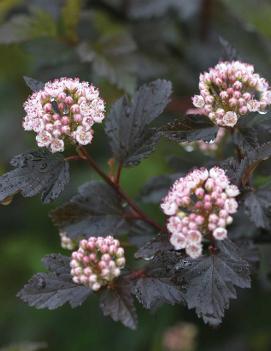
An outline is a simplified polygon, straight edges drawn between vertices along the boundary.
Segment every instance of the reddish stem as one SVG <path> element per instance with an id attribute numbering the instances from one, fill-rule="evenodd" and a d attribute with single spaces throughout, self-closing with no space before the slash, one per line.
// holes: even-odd
<path id="1" fill-rule="evenodd" d="M 142 269 L 140 270 L 131 272 L 127 277 L 132 280 L 135 279 L 137 279 L 144 276 L 145 275 L 145 271 Z"/>
<path id="2" fill-rule="evenodd" d="M 120 183 L 120 180 L 122 168 L 123 164 L 122 166 L 122 162 L 119 162 L 119 163 L 116 176 L 115 181 L 115 183 L 118 187 Z"/>
<path id="3" fill-rule="evenodd" d="M 82 158 L 81 157 L 77 155 L 72 155 L 74 156 L 69 156 L 64 159 L 66 161 L 81 160 Z"/>
<path id="4" fill-rule="evenodd" d="M 94 159 L 92 158 L 84 147 L 80 146 L 77 150 L 80 157 L 88 162 L 88 163 L 104 180 L 108 185 L 112 187 L 121 198 L 126 201 L 129 206 L 138 214 L 139 218 L 149 224 L 153 227 L 160 232 L 166 231 L 164 229 L 164 228 L 159 225 L 146 215 L 124 192 L 120 187 L 119 185 L 114 183 L 99 167 L 96 163 Z"/>

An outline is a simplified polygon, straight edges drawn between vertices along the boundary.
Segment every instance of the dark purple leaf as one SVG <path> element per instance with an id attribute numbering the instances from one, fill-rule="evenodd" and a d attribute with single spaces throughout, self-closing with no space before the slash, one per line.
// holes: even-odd
<path id="1" fill-rule="evenodd" d="M 33 276 L 20 292 L 16 295 L 30 306 L 36 307 L 38 309 L 46 308 L 51 310 L 60 307 L 66 303 L 70 304 L 72 308 L 78 307 L 84 302 L 91 292 L 91 290 L 81 285 L 73 283 L 70 273 L 69 262 L 69 258 L 58 254 L 53 254 L 45 257 L 43 260 L 44 265 L 48 268 L 49 272 L 47 273 L 39 273 Z"/>
<path id="2" fill-rule="evenodd" d="M 30 77 L 25 76 L 23 77 L 25 82 L 30 89 L 34 92 L 36 92 L 42 90 L 44 87 L 44 83 L 40 81 L 34 79 Z"/>
<path id="3" fill-rule="evenodd" d="M 160 128 L 160 135 L 166 138 L 179 143 L 182 142 L 192 142 L 197 140 L 210 141 L 215 140 L 217 132 L 217 127 L 213 125 L 213 124 L 208 117 L 199 115 L 193 116 L 189 115 L 187 116 L 181 116 L 171 122 Z"/>
<path id="4" fill-rule="evenodd" d="M 162 199 L 168 192 L 174 181 L 182 176 L 182 174 L 178 173 L 174 174 L 170 174 L 152 177 L 143 187 L 141 191 L 141 198 L 143 202 L 150 203 L 160 203 Z"/>
<path id="5" fill-rule="evenodd" d="M 168 11 L 172 9 L 176 12 L 177 10 L 181 14 L 185 16 L 185 17 L 190 15 L 197 11 L 198 7 L 198 2 L 193 0 L 187 2 L 183 0 L 166 0 L 168 1 L 162 0 L 134 0 L 129 2 L 128 11 L 130 17 L 143 19 L 147 18 L 158 17 L 165 15 Z"/>
<path id="6" fill-rule="evenodd" d="M 219 41 L 223 50 L 223 54 L 221 58 L 221 60 L 225 61 L 229 61 L 238 60 L 237 50 L 224 38 L 223 37 L 219 37 Z"/>
<path id="7" fill-rule="evenodd" d="M 114 235 L 126 232 L 129 227 L 129 225 L 123 217 L 123 208 L 118 196 L 114 190 L 105 183 L 96 181 L 92 181 L 85 184 L 80 187 L 77 195 L 73 196 L 70 201 L 59 208 L 51 212 L 51 217 L 55 225 L 69 237 L 72 239 L 79 239 L 83 237 L 96 236 L 104 236 L 110 234 Z"/>
<path id="8" fill-rule="evenodd" d="M 168 250 L 172 247 L 171 245 L 165 236 L 165 234 L 160 234 L 150 241 L 149 241 L 142 246 L 135 254 L 135 258 L 142 258 L 146 260 L 150 260 L 151 259 L 160 251 Z"/>
<path id="9" fill-rule="evenodd" d="M 219 253 L 209 256 L 203 256 L 197 259 L 185 258 L 185 265 L 181 260 L 176 266 L 178 273 L 186 285 L 186 291 L 184 296 L 189 309 L 195 308 L 198 317 L 203 318 L 204 322 L 212 325 L 216 325 L 220 324 L 224 315 L 224 310 L 229 308 L 230 299 L 237 298 L 236 287 L 243 288 L 250 288 L 250 277 L 249 264 L 243 258 L 237 247 L 230 240 L 225 240 L 217 243 Z"/>
<path id="10" fill-rule="evenodd" d="M 245 209 L 251 221 L 255 224 L 257 228 L 261 228 L 270 230 L 271 226 L 271 190 L 264 188 L 262 188 L 255 191 L 255 192 L 251 191 L 245 195 L 244 203 Z"/>
<path id="11" fill-rule="evenodd" d="M 135 94 L 131 101 L 125 96 L 120 99 L 113 105 L 110 113 L 106 121 L 105 130 L 110 140 L 110 144 L 114 157 L 118 160 L 122 162 L 127 166 L 139 163 L 143 158 L 148 156 L 154 149 L 159 139 L 159 135 L 155 129 L 148 128 L 148 125 L 162 113 L 169 101 L 172 89 L 170 82 L 163 80 L 158 80 L 142 86 Z"/>
<path id="12" fill-rule="evenodd" d="M 158 305 L 165 303 L 173 305 L 184 301 L 182 292 L 179 289 L 168 277 L 151 276 L 153 272 L 149 271 L 145 275 L 141 277 L 136 280 L 134 289 L 134 293 L 139 301 L 145 308 L 150 309 L 154 308 Z"/>
<path id="13" fill-rule="evenodd" d="M 137 323 L 137 315 L 132 294 L 131 293 L 131 284 L 130 284 L 124 280 L 120 279 L 115 287 L 109 288 L 103 291 L 100 300 L 100 306 L 105 316 L 109 316 L 115 321 L 119 321 L 127 327 L 132 329 L 136 329 Z"/>
<path id="14" fill-rule="evenodd" d="M 0 201 L 3 201 L 6 197 L 11 196 L 19 192 L 25 197 L 31 197 L 41 192 L 42 194 L 41 198 L 44 203 L 48 203 L 54 200 L 59 196 L 70 179 L 69 172 L 69 165 L 59 153 L 54 155 L 46 151 L 34 151 L 15 156 L 11 161 L 11 165 L 17 168 L 5 174 L 0 177 Z"/>

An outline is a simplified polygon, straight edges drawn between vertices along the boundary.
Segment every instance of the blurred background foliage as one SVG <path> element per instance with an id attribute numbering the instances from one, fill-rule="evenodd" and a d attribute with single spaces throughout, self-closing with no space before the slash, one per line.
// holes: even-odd
<path id="1" fill-rule="evenodd" d="M 22 105 L 29 92 L 22 79 L 23 75 L 46 81 L 61 76 L 77 76 L 98 85 L 108 105 L 123 93 L 132 94 L 138 85 L 156 78 L 165 78 L 173 81 L 174 95 L 165 118 L 183 113 L 191 106 L 190 96 L 197 91 L 198 74 L 217 62 L 224 54 L 219 37 L 223 38 L 237 48 L 239 58 L 256 65 L 256 70 L 270 80 L 271 54 L 271 0 L 45 0 L 0 0 L 0 172 L 8 170 L 8 160 L 14 155 L 34 147 L 34 137 L 20 128 L 23 115 Z M 136 332 L 130 331 L 102 316 L 94 296 L 84 306 L 75 310 L 65 307 L 55 311 L 39 311 L 29 308 L 16 298 L 16 293 L 33 273 L 42 270 L 40 260 L 46 254 L 59 251 L 59 236 L 48 217 L 48 212 L 56 205 L 42 206 L 38 198 L 26 200 L 19 197 L 12 204 L 0 207 L 0 282 L 0 350 L 43 350 L 47 344 L 49 350 L 112 351 L 122 350 L 137 351 L 224 351 L 271 351 L 271 284 L 265 279 L 271 266 L 270 247 L 260 248 L 264 259 L 259 279 L 254 280 L 253 289 L 239 293 L 239 301 L 233 302 L 222 326 L 217 329 L 207 327 L 185 308 L 165 306 L 153 314 L 141 310 L 139 327 Z M 125 170 L 122 181 L 124 186 L 131 195 L 135 195 L 150 176 L 163 174 L 169 170 L 166 160 L 168 155 L 186 153 L 182 148 L 162 143 L 150 159 L 141 163 L 139 167 Z M 62 197 L 62 201 L 69 198 L 76 190 L 77 186 L 93 177 L 84 166 L 72 164 L 72 184 Z M 105 166 L 110 153 L 101 127 L 96 133 L 95 141 L 91 147 L 91 152 Z M 155 216 L 159 216 L 159 210 L 150 206 L 145 209 Z"/>

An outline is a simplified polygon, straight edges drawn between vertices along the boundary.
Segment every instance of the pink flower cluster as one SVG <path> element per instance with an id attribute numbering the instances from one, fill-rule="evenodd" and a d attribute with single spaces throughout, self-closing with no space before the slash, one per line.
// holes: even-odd
<path id="1" fill-rule="evenodd" d="M 23 128 L 28 131 L 32 130 L 37 133 L 36 140 L 39 147 L 48 147 L 53 153 L 64 151 L 64 140 L 70 140 L 79 144 L 84 145 L 91 143 L 93 136 L 93 128 L 94 123 L 101 123 L 104 118 L 105 107 L 104 102 L 99 96 L 99 91 L 93 86 L 86 82 L 80 82 L 79 79 L 65 78 L 61 78 L 45 84 L 43 89 L 32 94 L 24 104 L 26 115 L 23 122 Z"/>
<path id="2" fill-rule="evenodd" d="M 205 114 L 215 123 L 220 126 L 233 127 L 237 122 L 239 117 L 251 112 L 266 113 L 267 108 L 271 103 L 271 91 L 268 82 L 258 74 L 254 73 L 254 69 L 253 65 L 247 64 L 236 60 L 231 62 L 222 62 L 216 65 L 214 68 L 210 68 L 208 72 L 201 74 L 199 83 L 200 95 L 195 95 L 192 100 L 195 107 L 203 109 Z"/>
<path id="3" fill-rule="evenodd" d="M 192 258 L 196 258 L 200 256 L 202 252 L 202 241 L 205 236 L 208 240 L 212 236 L 218 240 L 224 240 L 227 236 L 226 226 L 232 223 L 233 219 L 231 215 L 237 211 L 238 204 L 234 197 L 239 196 L 239 191 L 237 187 L 231 184 L 223 169 L 216 167 L 212 167 L 209 171 L 205 168 L 195 169 L 186 176 L 181 178 L 175 182 L 167 195 L 162 202 L 161 207 L 166 215 L 170 216 L 167 227 L 171 235 L 170 241 L 176 250 L 185 249 L 186 253 Z"/>
<path id="4" fill-rule="evenodd" d="M 95 291 L 99 290 L 103 286 L 107 284 L 120 275 L 120 271 L 125 265 L 124 249 L 120 245 L 119 241 L 110 236 L 104 237 L 91 237 L 87 240 L 80 240 L 79 249 L 72 253 L 72 259 L 70 263 L 71 269 L 71 274 L 75 283 L 82 284 Z"/>

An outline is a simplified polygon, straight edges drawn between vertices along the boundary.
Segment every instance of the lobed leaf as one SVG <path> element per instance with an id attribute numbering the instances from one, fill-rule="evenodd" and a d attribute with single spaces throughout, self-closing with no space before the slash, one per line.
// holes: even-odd
<path id="1" fill-rule="evenodd" d="M 116 286 L 107 289 L 102 292 L 100 299 L 100 306 L 105 316 L 109 316 L 115 321 L 119 321 L 125 326 L 131 329 L 136 329 L 137 323 L 137 315 L 132 294 L 131 293 L 131 284 L 123 279 L 119 279 Z"/>
<path id="2" fill-rule="evenodd" d="M 20 292 L 16 295 L 30 306 L 36 307 L 38 309 L 46 308 L 50 310 L 60 307 L 66 303 L 69 303 L 72 308 L 78 307 L 84 302 L 91 292 L 91 290 L 81 285 L 73 283 L 70 273 L 69 262 L 69 258 L 58 254 L 55 254 L 44 257 L 43 261 L 44 265 L 48 268 L 49 272 L 47 273 L 39 273 L 33 276 Z"/>
<path id="3" fill-rule="evenodd" d="M 212 325 L 216 325 L 220 324 L 224 315 L 224 310 L 228 308 L 230 300 L 237 297 L 236 291 L 236 287 L 243 288 L 250 288 L 250 278 L 249 265 L 242 257 L 236 246 L 229 240 L 225 240 L 217 243 L 219 252 L 210 256 L 203 256 L 197 259 L 185 258 L 185 266 L 181 260 L 175 267 L 179 272 L 186 285 L 186 291 L 184 297 L 187 303 L 189 309 L 195 308 L 198 317 L 203 318 L 204 322 Z"/>
<path id="4" fill-rule="evenodd" d="M 232 157 L 220 162 L 220 166 L 226 170 L 227 174 L 231 180 L 231 182 L 239 186 L 241 185 L 246 186 L 254 171 L 262 161 L 268 160 L 271 156 L 271 142 L 266 142 L 266 143 L 259 145 L 255 147 L 250 147 L 247 151 L 243 158 L 239 161 Z"/>
<path id="5" fill-rule="evenodd" d="M 240 249 L 240 242 L 243 241 L 254 238 L 258 236 L 260 231 L 254 224 L 245 212 L 244 206 L 244 202 L 241 202 L 238 209 L 238 215 L 236 215 L 232 224 L 230 225 L 228 234 L 230 239 L 235 242 L 238 241 L 238 245 L 237 245 Z"/>
<path id="6" fill-rule="evenodd" d="M 138 69 L 138 58 L 136 53 L 137 47 L 135 42 L 129 33 L 123 31 L 104 35 L 96 42 L 84 42 L 79 45 L 78 50 L 79 57 L 81 58 L 82 62 L 91 62 L 93 72 L 99 77 L 106 78 L 111 83 L 130 94 L 134 93 L 137 80 L 135 75 Z"/>
<path id="7" fill-rule="evenodd" d="M 238 160 L 233 157 L 230 157 L 224 160 L 219 163 L 219 166 L 224 169 L 231 183 L 238 185 L 240 185 L 242 178 L 244 170 L 243 165 Z"/>
<path id="8" fill-rule="evenodd" d="M 148 128 L 149 124 L 154 120 L 162 113 L 169 101 L 172 88 L 170 82 L 163 80 L 157 80 L 142 86 L 135 94 L 131 101 L 125 96 L 120 99 L 113 105 L 105 125 L 105 130 L 110 140 L 110 145 L 115 158 L 126 166 L 139 163 L 142 159 L 147 157 L 154 149 L 159 140 L 159 134 L 153 129 Z"/>
<path id="9" fill-rule="evenodd" d="M 261 188 L 253 192 L 253 191 L 246 193 L 244 201 L 245 210 L 251 221 L 255 224 L 257 228 L 261 228 L 270 230 L 271 226 L 271 191 L 265 188 Z"/>
<path id="10" fill-rule="evenodd" d="M 143 202 L 150 203 L 160 203 L 163 198 L 168 192 L 174 181 L 181 177 L 184 174 L 180 173 L 175 173 L 177 174 L 169 174 L 158 176 L 153 177 L 145 184 L 141 190 L 141 198 Z"/>
<path id="11" fill-rule="evenodd" d="M 1 176 L 0 177 L 0 201 L 19 192 L 25 197 L 32 197 L 39 193 L 42 193 L 41 200 L 42 198 L 43 203 L 48 203 L 56 199 L 63 191 L 65 186 L 70 181 L 69 170 L 69 165 L 67 161 L 66 162 L 61 154 L 51 154 L 50 152 L 42 150 L 43 151 L 35 151 L 24 153 L 14 157 L 11 161 L 11 165 L 15 167 L 15 169 Z"/>
<path id="12" fill-rule="evenodd" d="M 213 124 L 208 117 L 204 116 L 194 115 L 196 116 L 182 116 L 160 128 L 160 132 L 161 136 L 179 143 L 182 142 L 192 142 L 197 140 L 210 141 L 215 140 L 218 128 L 215 126 Z"/>
<path id="13" fill-rule="evenodd" d="M 51 217 L 55 225 L 69 237 L 72 239 L 79 239 L 83 237 L 96 236 L 104 236 L 110 234 L 115 235 L 123 233 L 128 229 L 129 225 L 123 216 L 123 208 L 119 198 L 115 191 L 105 183 L 97 181 L 92 181 L 81 186 L 78 191 L 78 194 L 72 197 L 69 202 L 51 212 Z"/>
<path id="14" fill-rule="evenodd" d="M 179 289 L 169 278 L 165 277 L 160 277 L 152 276 L 150 271 L 146 276 L 141 277 L 136 280 L 134 289 L 134 293 L 140 303 L 147 309 L 152 309 L 163 303 L 169 304 L 173 305 L 184 301 L 182 292 Z"/>
<path id="15" fill-rule="evenodd" d="M 238 128 L 236 132 L 233 137 L 234 143 L 238 146 L 241 151 L 243 155 L 247 155 L 249 152 L 253 152 L 256 148 L 260 147 L 266 143 L 270 142 L 271 129 L 270 116 L 263 116 L 255 113 L 247 115 L 245 119 L 240 119 L 238 122 Z"/>
<path id="16" fill-rule="evenodd" d="M 128 241 L 133 245 L 138 248 L 139 248 L 143 245 L 144 245 L 157 234 L 157 230 L 156 230 L 149 224 L 141 220 L 133 220 L 133 222 L 131 222 L 131 225 L 127 234 L 128 234 Z"/>
<path id="17" fill-rule="evenodd" d="M 171 246 L 169 242 L 165 237 L 165 235 L 159 234 L 153 239 L 144 244 L 135 254 L 135 258 L 139 259 L 140 258 L 147 260 L 149 260 L 153 259 L 156 254 L 160 251 L 163 251 L 171 248 Z"/>
<path id="18" fill-rule="evenodd" d="M 168 157 L 168 163 L 170 167 L 171 168 L 176 171 L 176 173 L 181 171 L 184 174 L 188 172 L 196 165 L 199 167 L 205 167 L 213 164 L 213 160 L 207 155 L 202 154 L 197 151 L 192 151 L 188 152 L 183 150 L 177 155 L 173 155 Z M 180 176 L 182 176 L 181 174 L 180 172 Z"/>
<path id="19" fill-rule="evenodd" d="M 25 82 L 30 89 L 34 92 L 36 92 L 43 89 L 45 84 L 42 82 L 34 79 L 30 77 L 25 76 L 23 77 Z"/>
<path id="20" fill-rule="evenodd" d="M 175 305 L 173 304 L 184 302 L 184 298 L 178 282 L 175 276 L 175 270 L 174 268 L 178 260 L 179 253 L 172 250 L 172 247 L 165 235 L 158 235 L 158 236 L 146 244 L 140 249 L 139 249 L 135 255 L 136 258 L 142 258 L 150 262 L 144 267 L 144 271 L 135 279 L 133 291 L 139 302 L 147 309 L 153 309 L 164 303 Z"/>
<path id="21" fill-rule="evenodd" d="M 238 56 L 236 48 L 231 45 L 225 38 L 221 37 L 219 37 L 219 42 L 223 50 L 223 55 L 221 58 L 222 61 L 231 61 L 238 60 Z"/>
<path id="22" fill-rule="evenodd" d="M 43 266 L 49 271 L 51 272 L 55 272 L 57 275 L 62 274 L 70 274 L 70 258 L 66 256 L 59 254 L 51 254 L 44 257 L 43 256 L 42 262 Z"/>

